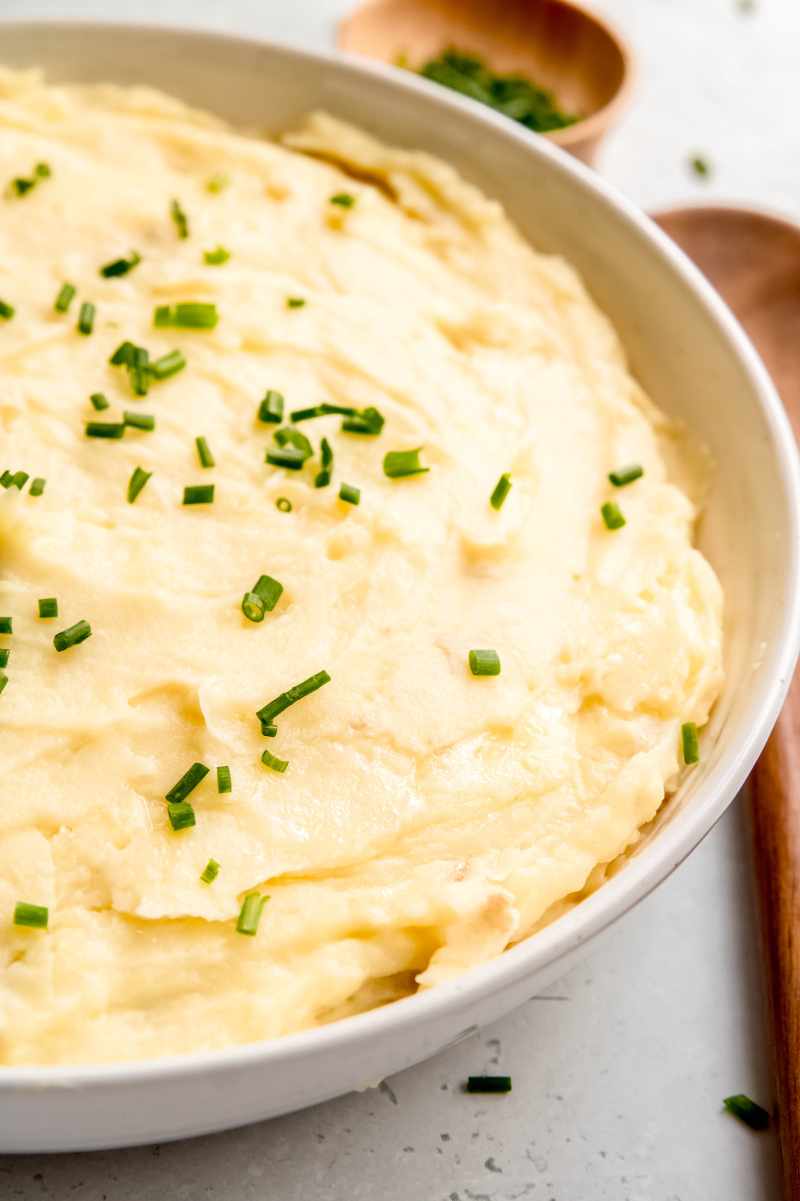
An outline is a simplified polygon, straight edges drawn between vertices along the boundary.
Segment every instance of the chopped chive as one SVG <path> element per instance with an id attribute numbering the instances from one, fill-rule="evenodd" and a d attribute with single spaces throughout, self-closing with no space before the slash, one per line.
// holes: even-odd
<path id="1" fill-rule="evenodd" d="M 286 307 L 290 309 L 296 309 L 304 307 L 307 303 L 304 298 L 296 297 L 287 297 L 286 302 Z"/>
<path id="2" fill-rule="evenodd" d="M 211 504 L 214 500 L 215 484 L 207 484 L 205 485 L 187 486 L 184 488 L 182 504 L 186 505 Z"/>
<path id="3" fill-rule="evenodd" d="M 0 650 L 0 668 L 7 668 L 10 655 L 10 649 L 4 648 Z"/>
<path id="4" fill-rule="evenodd" d="M 194 827 L 196 824 L 196 817 L 194 809 L 191 803 L 186 801 L 168 803 L 167 810 L 169 821 L 173 831 L 178 832 L 183 829 Z"/>
<path id="5" fill-rule="evenodd" d="M 261 708 L 256 714 L 262 723 L 269 723 L 284 710 L 329 682 L 331 678 L 327 671 L 322 670 L 284 692 Z"/>
<path id="6" fill-rule="evenodd" d="M 277 498 L 275 503 L 278 510 L 285 513 L 291 512 L 293 507 L 291 501 L 287 498 L 282 496 Z"/>
<path id="7" fill-rule="evenodd" d="M 55 650 L 60 653 L 79 644 L 89 638 L 92 632 L 88 621 L 81 619 L 70 627 L 56 634 L 53 639 Z"/>
<path id="8" fill-rule="evenodd" d="M 38 162 L 34 169 L 34 174 L 39 178 L 47 178 L 51 176 L 52 171 L 48 163 L 44 162 Z"/>
<path id="9" fill-rule="evenodd" d="M 175 803 L 182 802 L 209 773 L 209 768 L 201 762 L 196 761 L 190 767 L 170 790 L 165 794 L 165 798 L 168 803 Z"/>
<path id="10" fill-rule="evenodd" d="M 261 730 L 262 736 L 269 737 L 276 737 L 278 730 L 277 725 L 269 722 L 261 722 Z"/>
<path id="11" fill-rule="evenodd" d="M 279 447 L 291 446 L 302 452 L 305 458 L 310 458 L 313 454 L 313 448 L 310 441 L 302 431 L 289 427 L 283 427 L 274 432 L 274 440 Z"/>
<path id="12" fill-rule="evenodd" d="M 155 429 L 155 416 L 150 414 L 146 414 L 130 411 L 123 411 L 124 424 L 129 427 L 140 430 L 147 431 L 151 431 Z"/>
<path id="13" fill-rule="evenodd" d="M 358 410 L 350 406 L 340 405 L 324 402 L 316 406 L 292 411 L 289 419 L 294 423 L 326 415 L 340 415 L 350 417 L 357 416 Z"/>
<path id="14" fill-rule="evenodd" d="M 206 264 L 211 265 L 221 265 L 228 261 L 231 256 L 230 252 L 224 247 L 219 245 L 213 250 L 209 251 L 205 251 L 203 256 Z"/>
<path id="15" fill-rule="evenodd" d="M 121 257 L 110 262 L 101 267 L 100 272 L 101 276 L 105 278 L 111 278 L 125 275 L 135 268 L 141 261 L 141 256 L 133 250 L 129 258 Z"/>
<path id="16" fill-rule="evenodd" d="M 255 936 L 257 931 L 264 906 L 269 898 L 259 893 L 250 893 L 245 896 L 236 925 L 236 931 L 242 935 Z"/>
<path id="17" fill-rule="evenodd" d="M 205 468 L 213 468 L 215 465 L 215 460 L 209 448 L 205 436 L 198 436 L 195 440 L 198 455 L 201 466 Z"/>
<path id="18" fill-rule="evenodd" d="M 607 529 L 613 531 L 621 528 L 625 526 L 626 520 L 619 507 L 615 502 L 609 502 L 604 503 L 601 507 L 601 513 L 603 521 Z"/>
<path id="19" fill-rule="evenodd" d="M 706 179 L 711 176 L 712 171 L 711 162 L 704 156 L 699 154 L 695 154 L 689 157 L 689 164 L 693 173 L 700 178 Z"/>
<path id="20" fill-rule="evenodd" d="M 132 341 L 126 340 L 121 343 L 113 353 L 108 362 L 113 365 L 132 365 L 136 348 Z"/>
<path id="21" fill-rule="evenodd" d="M 383 467 L 385 475 L 390 478 L 401 478 L 426 473 L 430 468 L 420 465 L 419 458 L 422 447 L 410 450 L 389 452 L 384 456 Z"/>
<path id="22" fill-rule="evenodd" d="M 511 478 L 510 473 L 503 473 L 500 477 L 490 497 L 490 506 L 496 510 L 500 510 L 511 488 Z"/>
<path id="23" fill-rule="evenodd" d="M 357 506 L 360 502 L 360 489 L 352 485 L 345 483 L 340 484 L 339 497 L 344 502 Z"/>
<path id="24" fill-rule="evenodd" d="M 214 329 L 218 323 L 219 316 L 215 303 L 190 301 L 177 303 L 173 306 L 165 305 L 157 306 L 154 312 L 154 325 L 161 328 L 170 327 L 188 329 Z"/>
<path id="25" fill-rule="evenodd" d="M 12 627 L 13 619 L 9 616 L 7 617 L 0 617 L 0 634 L 10 634 L 13 632 Z"/>
<path id="26" fill-rule="evenodd" d="M 232 792 L 232 784 L 230 767 L 226 765 L 221 765 L 216 768 L 217 784 L 217 789 L 220 794 Z"/>
<path id="27" fill-rule="evenodd" d="M 85 433 L 87 437 L 111 439 L 120 439 L 124 436 L 125 424 L 117 422 L 100 422 L 92 421 L 86 423 L 85 429 Z"/>
<path id="28" fill-rule="evenodd" d="M 29 473 L 22 470 L 16 472 L 12 475 L 8 485 L 8 487 L 15 487 L 20 491 L 22 491 L 29 478 Z"/>
<path id="29" fill-rule="evenodd" d="M 263 599 L 253 591 L 249 591 L 244 594 L 241 604 L 241 608 L 244 615 L 248 620 L 254 623 L 259 623 L 263 621 L 266 609 Z"/>
<path id="30" fill-rule="evenodd" d="M 341 426 L 342 431 L 361 435 L 376 436 L 380 434 L 385 423 L 385 418 L 376 408 L 370 406 L 358 411 L 354 415 L 345 417 Z"/>
<path id="31" fill-rule="evenodd" d="M 134 470 L 129 481 L 127 491 L 127 500 L 129 504 L 133 504 L 146 485 L 152 475 L 152 472 L 147 472 L 138 465 Z"/>
<path id="32" fill-rule="evenodd" d="M 638 464 L 631 464 L 623 468 L 618 469 L 609 473 L 608 478 L 611 483 L 616 487 L 623 487 L 633 482 L 643 476 L 644 470 L 642 466 Z"/>
<path id="33" fill-rule="evenodd" d="M 268 750 L 264 750 L 261 756 L 261 762 L 267 767 L 279 773 L 284 773 L 288 767 L 289 763 L 275 756 Z"/>
<path id="34" fill-rule="evenodd" d="M 474 649 L 469 651 L 468 661 L 471 673 L 475 676 L 496 676 L 500 674 L 501 670 L 500 660 L 496 650 L 492 649 Z"/>
<path id="35" fill-rule="evenodd" d="M 0 672 L 0 693 L 1 695 L 8 683 L 8 676 L 4 672 Z"/>
<path id="36" fill-rule="evenodd" d="M 13 925 L 37 929 L 48 929 L 49 911 L 47 907 L 25 902 L 17 902 L 14 909 Z"/>
<path id="37" fill-rule="evenodd" d="M 54 618 L 58 616 L 58 603 L 57 598 L 51 597 L 47 598 L 40 598 L 38 601 L 38 614 L 39 618 L 44 619 Z"/>
<path id="38" fill-rule="evenodd" d="M 170 203 L 170 214 L 175 225 L 178 237 L 181 239 L 185 239 L 189 237 L 189 227 L 188 218 L 180 203 L 177 199 L 172 199 Z"/>
<path id="39" fill-rule="evenodd" d="M 104 394 L 100 393 L 94 393 L 90 395 L 90 402 L 96 411 L 102 411 L 110 407 L 110 403 Z"/>
<path id="40" fill-rule="evenodd" d="M 212 194 L 218 194 L 228 187 L 230 183 L 230 177 L 225 173 L 217 173 L 209 178 L 206 184 L 206 190 Z"/>
<path id="41" fill-rule="evenodd" d="M 80 307 L 77 328 L 80 333 L 84 335 L 92 334 L 96 311 L 95 305 L 90 302 L 83 302 Z"/>
<path id="42" fill-rule="evenodd" d="M 283 592 L 283 585 L 275 579 L 267 575 L 261 575 L 256 583 L 253 587 L 252 591 L 262 599 L 265 609 L 270 612 L 274 610 Z"/>
<path id="43" fill-rule="evenodd" d="M 9 320 L 15 315 L 15 308 L 10 304 L 4 300 L 0 300 L 0 319 Z"/>
<path id="44" fill-rule="evenodd" d="M 317 488 L 326 486 L 330 484 L 332 476 L 333 452 L 329 442 L 326 438 L 322 438 L 321 443 L 321 469 L 315 477 L 314 483 Z"/>
<path id="45" fill-rule="evenodd" d="M 693 722 L 687 722 L 682 724 L 681 729 L 681 737 L 682 753 L 684 764 L 691 765 L 699 762 L 700 757 L 699 752 L 699 743 L 697 725 Z"/>
<path id="46" fill-rule="evenodd" d="M 511 1076 L 486 1076 L 470 1076 L 467 1081 L 466 1092 L 471 1093 L 489 1093 L 504 1094 L 510 1092 L 512 1088 Z"/>
<path id="47" fill-rule="evenodd" d="M 44 162 L 40 162 L 35 165 L 31 177 L 17 177 L 12 180 L 10 186 L 11 191 L 19 197 L 27 195 L 41 180 L 50 176 L 52 172 L 48 164 Z"/>
<path id="48" fill-rule="evenodd" d="M 724 1098 L 723 1103 L 725 1109 L 752 1129 L 758 1131 L 766 1130 L 770 1124 L 770 1116 L 767 1110 L 742 1093 Z"/>
<path id="49" fill-rule="evenodd" d="M 161 380 L 171 377 L 186 367 L 187 361 L 182 351 L 176 349 L 160 357 L 151 364 L 149 369 L 154 378 Z"/>
<path id="50" fill-rule="evenodd" d="M 5 469 L 0 477 L 0 486 L 7 488 L 9 487 L 13 478 L 13 473 L 9 469 Z"/>
<path id="51" fill-rule="evenodd" d="M 267 449 L 265 460 L 268 464 L 294 470 L 300 470 L 309 456 L 299 449 L 291 446 Z"/>
<path id="52" fill-rule="evenodd" d="M 42 495 L 45 489 L 46 481 L 43 477 L 37 477 L 32 480 L 30 487 L 29 494 L 34 497 L 37 497 Z"/>
<path id="53" fill-rule="evenodd" d="M 329 203 L 345 208 L 350 208 L 354 206 L 356 202 L 356 198 L 351 194 L 343 192 L 339 192 L 329 197 Z"/>
<path id="54" fill-rule="evenodd" d="M 67 312 L 76 294 L 76 287 L 66 281 L 61 287 L 54 303 L 54 310 L 62 313 Z"/>
<path id="55" fill-rule="evenodd" d="M 260 404 L 258 414 L 258 419 L 263 422 L 280 424 L 283 419 L 284 407 L 284 397 L 280 392 L 273 390 L 268 390 Z"/>
<path id="56" fill-rule="evenodd" d="M 200 875 L 200 880 L 206 884 L 210 884 L 215 880 L 219 873 L 220 869 L 220 864 L 212 858 L 208 861 L 203 871 Z"/>

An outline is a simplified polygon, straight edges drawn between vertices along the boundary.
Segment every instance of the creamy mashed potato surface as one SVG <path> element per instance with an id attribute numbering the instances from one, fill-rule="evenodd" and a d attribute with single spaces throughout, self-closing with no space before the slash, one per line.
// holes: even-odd
<path id="1" fill-rule="evenodd" d="M 444 981 L 518 941 L 636 841 L 682 770 L 681 723 L 704 723 L 721 682 L 721 594 L 712 569 L 691 543 L 696 507 L 668 470 L 677 437 L 629 375 L 614 332 L 565 262 L 533 252 L 495 204 L 435 159 L 386 146 L 322 114 L 276 146 L 144 89 L 48 87 L 36 75 L 0 74 L 0 177 L 10 185 L 0 200 L 0 296 L 15 312 L 0 323 L 0 467 L 47 479 L 42 496 L 12 485 L 0 490 L 0 614 L 13 618 L 0 709 L 0 1060 L 8 1064 L 107 1061 L 225 1046 L 309 1027 Z M 108 361 L 123 340 L 148 350 L 151 361 L 179 349 L 187 366 L 134 395 L 135 371 Z M 380 411 L 386 422 L 377 436 L 343 431 L 338 413 L 292 424 L 289 412 L 325 404 Z M 174 832 L 164 797 L 195 760 L 212 769 L 188 797 L 197 824 Z M 215 304 L 219 323 L 205 330 L 154 326 L 154 308 L 184 302 Z M 277 716 L 277 737 L 263 738 L 256 710 L 320 670 L 331 680 Z M 314 454 L 299 471 L 265 463 L 279 427 L 307 435 Z M 282 596 L 260 624 L 244 617 L 240 600 L 263 573 L 282 583 Z M 386 452 L 420 447 L 427 474 L 389 479 L 382 468 Z M 87 421 L 122 422 L 124 412 L 154 416 L 154 430 L 126 427 L 121 438 L 87 437 Z M 236 932 L 242 902 L 249 892 L 269 894 L 255 937 Z M 467 656 L 472 648 L 495 648 L 502 674 L 473 677 Z M 14 924 L 17 902 L 48 907 L 47 930 Z M 268 389 L 285 397 L 284 426 L 258 420 Z M 59 653 L 53 635 L 85 619 L 92 636 Z M 332 483 L 315 488 L 323 436 L 333 450 Z M 213 504 L 182 505 L 184 487 L 214 483 Z M 644 476 L 617 490 L 607 475 L 633 461 Z M 132 504 L 126 494 L 135 467 L 153 474 Z M 600 506 L 617 502 L 627 524 L 608 530 Z M 500 510 L 488 501 L 503 472 L 513 485 Z M 127 273 L 103 277 L 103 265 L 141 256 Z M 194 440 L 204 435 L 216 465 L 201 467 Z M 66 312 L 53 306 L 65 281 L 77 290 Z M 77 328 L 82 304 L 96 306 L 90 334 Z M 58 617 L 39 618 L 38 599 L 56 597 Z M 217 791 L 216 766 L 230 766 L 232 791 Z M 358 506 L 338 499 L 341 482 L 361 489 Z M 289 765 L 282 773 L 261 763 L 264 748 Z M 209 858 L 220 863 L 214 882 L 200 880 Z M 220 245 L 231 255 L 224 263 L 204 261 Z M 94 412 L 92 393 L 104 393 L 110 408 Z"/>

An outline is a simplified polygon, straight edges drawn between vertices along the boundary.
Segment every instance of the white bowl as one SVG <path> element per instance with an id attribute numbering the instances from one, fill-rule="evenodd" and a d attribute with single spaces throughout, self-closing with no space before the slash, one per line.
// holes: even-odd
<path id="1" fill-rule="evenodd" d="M 226 1051 L 116 1066 L 0 1069 L 0 1152 L 101 1148 L 195 1135 L 269 1117 L 369 1085 L 444 1048 L 516 1006 L 565 971 L 589 940 L 661 882 L 713 826 L 744 781 L 776 720 L 796 658 L 800 626 L 798 578 L 798 464 L 793 436 L 769 379 L 742 330 L 696 270 L 651 222 L 595 175 L 552 146 L 488 111 L 411 76 L 354 60 L 209 33 L 142 27 L 41 21 L 2 24 L 2 61 L 11 66 L 42 66 L 53 80 L 151 83 L 236 122 L 281 130 L 318 106 L 365 126 L 386 140 L 440 154 L 502 203 L 535 246 L 560 253 L 576 265 L 621 334 L 634 372 L 660 407 L 687 422 L 714 452 L 718 472 L 701 530 L 701 543 L 723 582 L 726 597 L 727 679 L 704 741 L 703 761 L 667 806 L 624 869 L 569 914 L 496 959 L 435 990 L 323 1028 Z"/>

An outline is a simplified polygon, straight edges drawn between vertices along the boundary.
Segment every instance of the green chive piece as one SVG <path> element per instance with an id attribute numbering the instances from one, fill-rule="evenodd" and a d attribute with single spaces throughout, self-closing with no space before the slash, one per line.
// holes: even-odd
<path id="1" fill-rule="evenodd" d="M 211 857 L 208 861 L 203 871 L 200 875 L 200 880 L 206 884 L 210 884 L 215 880 L 219 873 L 220 869 L 220 863 Z"/>
<path id="2" fill-rule="evenodd" d="M 126 340 L 120 344 L 109 359 L 109 363 L 113 365 L 132 365 L 136 346 L 130 341 Z"/>
<path id="3" fill-rule="evenodd" d="M 3 300 L 0 300 L 0 319 L 9 320 L 15 315 L 15 307 Z"/>
<path id="4" fill-rule="evenodd" d="M 492 508 L 499 511 L 502 507 L 505 500 L 511 488 L 511 478 L 510 473 L 503 473 L 500 477 L 490 497 L 490 504 Z"/>
<path id="5" fill-rule="evenodd" d="M 198 436 L 195 440 L 197 451 L 201 466 L 205 468 L 213 468 L 215 465 L 215 460 L 204 436 Z"/>
<path id="6" fill-rule="evenodd" d="M 265 609 L 270 612 L 274 610 L 283 592 L 283 585 L 275 579 L 267 575 L 261 575 L 256 583 L 253 587 L 252 592 L 259 596 L 263 601 Z"/>
<path id="7" fill-rule="evenodd" d="M 34 172 L 35 176 L 42 178 L 51 177 L 52 171 L 48 163 L 44 162 L 40 162 L 35 165 Z"/>
<path id="8" fill-rule="evenodd" d="M 4 672 L 0 672 L 0 693 L 1 695 L 8 683 L 8 676 Z"/>
<path id="9" fill-rule="evenodd" d="M 180 203 L 177 199 L 172 199 L 170 203 L 170 214 L 175 225 L 178 237 L 186 240 L 189 236 L 189 227 L 188 218 Z"/>
<path id="10" fill-rule="evenodd" d="M 290 420 L 295 423 L 325 415 L 325 409 L 320 405 L 303 409 L 295 410 L 290 413 Z"/>
<path id="11" fill-rule="evenodd" d="M 184 490 L 182 503 L 185 505 L 212 504 L 214 500 L 215 484 L 205 484 L 207 485 L 186 486 Z"/>
<path id="12" fill-rule="evenodd" d="M 348 416 L 342 421 L 341 428 L 342 432 L 346 432 L 370 436 L 376 436 L 380 434 L 385 423 L 385 417 L 374 407 L 370 406 L 357 412 L 352 416 Z"/>
<path id="13" fill-rule="evenodd" d="M 141 261 L 141 256 L 133 250 L 129 258 L 121 257 L 110 262 L 101 267 L 100 271 L 100 275 L 105 278 L 111 278 L 126 275 L 138 265 Z"/>
<path id="14" fill-rule="evenodd" d="M 70 627 L 56 634 L 53 639 L 55 650 L 60 653 L 77 645 L 89 638 L 92 632 L 91 627 L 88 621 L 81 619 Z"/>
<path id="15" fill-rule="evenodd" d="M 22 491 L 29 477 L 29 473 L 22 470 L 13 474 L 9 482 L 8 487 L 15 487 L 20 491 Z"/>
<path id="16" fill-rule="evenodd" d="M 186 367 L 187 361 L 182 351 L 175 349 L 154 361 L 150 366 L 150 371 L 155 379 L 162 380 L 175 375 Z"/>
<path id="17" fill-rule="evenodd" d="M 67 312 L 76 294 L 76 287 L 66 281 L 61 287 L 54 303 L 54 310 L 62 313 Z"/>
<path id="18" fill-rule="evenodd" d="M 90 302 L 83 302 L 80 307 L 77 328 L 80 333 L 84 335 L 92 334 L 96 311 L 95 305 Z"/>
<path id="19" fill-rule="evenodd" d="M 282 448 L 288 446 L 294 447 L 302 453 L 305 458 L 310 458 L 313 454 L 313 448 L 310 441 L 302 431 L 289 427 L 283 427 L 274 432 L 274 440 L 278 446 Z"/>
<path id="20" fill-rule="evenodd" d="M 35 477 L 30 485 L 29 494 L 34 497 L 37 497 L 42 495 L 45 489 L 46 481 L 43 477 Z"/>
<path id="21" fill-rule="evenodd" d="M 214 329 L 218 323 L 219 316 L 215 303 L 190 301 L 192 302 L 180 302 L 171 307 L 167 305 L 157 306 L 154 312 L 154 326 L 159 327 L 170 327 L 188 329 Z"/>
<path id="22" fill-rule="evenodd" d="M 501 672 L 501 666 L 499 657 L 495 649 L 474 649 L 469 651 L 468 661 L 471 673 L 475 676 L 498 676 Z"/>
<path id="23" fill-rule="evenodd" d="M 155 416 L 150 414 L 146 414 L 130 411 L 123 411 L 124 424 L 128 427 L 145 431 L 151 431 L 155 429 Z"/>
<path id="24" fill-rule="evenodd" d="M 38 601 L 38 615 L 40 619 L 48 619 L 58 617 L 58 603 L 57 598 L 51 597 L 47 598 L 40 598 Z"/>
<path id="25" fill-rule="evenodd" d="M 350 208 L 354 206 L 356 202 L 356 197 L 351 194 L 342 192 L 332 195 L 329 199 L 329 203 L 345 208 Z"/>
<path id="26" fill-rule="evenodd" d="M 512 1088 L 511 1076 L 469 1076 L 466 1085 L 466 1093 L 489 1093 L 502 1094 L 509 1093 Z"/>
<path id="27" fill-rule="evenodd" d="M 278 730 L 277 725 L 267 722 L 261 722 L 261 732 L 264 737 L 276 737 Z"/>
<path id="28" fill-rule="evenodd" d="M 298 309 L 304 307 L 307 303 L 305 299 L 298 297 L 287 297 L 286 302 L 286 307 L 290 309 Z"/>
<path id="29" fill-rule="evenodd" d="M 275 756 L 268 750 L 264 750 L 261 756 L 261 762 L 267 767 L 279 773 L 284 773 L 288 767 L 288 761 L 283 760 Z"/>
<path id="30" fill-rule="evenodd" d="M 767 1110 L 742 1093 L 724 1098 L 723 1103 L 725 1109 L 754 1130 L 761 1131 L 768 1129 L 770 1124 L 770 1116 Z"/>
<path id="31" fill-rule="evenodd" d="M 232 792 L 232 784 L 230 767 L 226 765 L 221 765 L 216 768 L 217 782 L 217 789 L 220 794 Z"/>
<path id="32" fill-rule="evenodd" d="M 323 487 L 330 484 L 332 476 L 333 452 L 329 442 L 326 438 L 322 438 L 321 443 L 321 461 L 322 469 L 317 473 L 314 483 L 317 488 Z"/>
<path id="33" fill-rule="evenodd" d="M 287 498 L 282 496 L 277 498 L 275 503 L 278 510 L 285 513 L 291 512 L 293 507 L 291 501 Z"/>
<path id="34" fill-rule="evenodd" d="M 33 189 L 43 179 L 47 178 L 52 174 L 50 166 L 44 162 L 40 162 L 35 165 L 32 173 L 32 177 L 28 178 L 24 177 L 17 177 L 12 180 L 10 186 L 11 191 L 19 197 L 23 197 Z"/>
<path id="35" fill-rule="evenodd" d="M 268 900 L 268 896 L 257 893 L 250 893 L 245 896 L 236 925 L 236 931 L 242 935 L 255 936 L 257 931 L 264 906 Z"/>
<path id="36" fill-rule="evenodd" d="M 280 392 L 273 390 L 268 390 L 260 404 L 258 414 L 258 419 L 262 422 L 280 424 L 283 419 L 284 407 L 284 397 Z"/>
<path id="37" fill-rule="evenodd" d="M 4 648 L 0 650 L 0 668 L 6 668 L 8 665 L 10 654 L 10 648 Z"/>
<path id="38" fill-rule="evenodd" d="M 217 173 L 209 178 L 206 184 L 206 190 L 212 194 L 218 194 L 227 188 L 230 183 L 230 177 L 224 173 Z"/>
<path id="39" fill-rule="evenodd" d="M 48 907 L 38 905 L 25 902 L 17 902 L 14 909 L 13 921 L 14 925 L 36 929 L 47 929 L 49 917 Z"/>
<path id="40" fill-rule="evenodd" d="M 90 395 L 90 402 L 96 411 L 102 411 L 110 407 L 110 403 L 104 394 L 100 393 L 94 393 Z"/>
<path id="41" fill-rule="evenodd" d="M 204 252 L 203 258 L 205 263 L 209 265 L 222 265 L 230 259 L 231 255 L 229 250 L 219 244 L 214 250 Z"/>
<path id="42" fill-rule="evenodd" d="M 129 504 L 133 504 L 146 485 L 153 473 L 146 471 L 138 465 L 134 470 L 129 481 L 127 491 L 127 500 Z"/>
<path id="43" fill-rule="evenodd" d="M 183 802 L 186 798 L 209 773 L 209 768 L 201 762 L 196 761 L 191 766 L 170 790 L 165 794 L 165 798 L 168 803 L 176 803 Z"/>
<path id="44" fill-rule="evenodd" d="M 385 456 L 383 462 L 383 469 L 386 476 L 390 478 L 401 478 L 426 473 L 430 468 L 420 465 L 419 458 L 422 447 L 409 450 L 388 452 Z"/>
<path id="45" fill-rule="evenodd" d="M 626 520 L 619 507 L 616 503 L 608 501 L 601 506 L 601 513 L 603 521 L 607 529 L 613 531 L 621 528 L 626 525 Z"/>
<path id="46" fill-rule="evenodd" d="M 359 505 L 361 493 L 359 488 L 343 482 L 340 486 L 339 497 L 342 501 L 356 506 Z"/>
<path id="47" fill-rule="evenodd" d="M 632 464 L 609 473 L 608 478 L 611 483 L 616 487 L 623 487 L 633 482 L 643 476 L 644 470 L 640 464 Z"/>
<path id="48" fill-rule="evenodd" d="M 183 829 L 194 827 L 196 824 L 196 816 L 193 806 L 187 801 L 182 801 L 178 802 L 170 802 L 167 806 L 168 818 L 173 831 L 178 832 Z"/>
<path id="49" fill-rule="evenodd" d="M 300 470 L 309 456 L 301 450 L 292 446 L 287 446 L 280 448 L 271 448 L 267 450 L 265 460 L 268 464 L 293 470 Z"/>
<path id="50" fill-rule="evenodd" d="M 0 476 L 0 486 L 7 488 L 11 485 L 11 482 L 14 477 L 12 472 L 6 468 Z"/>
<path id="51" fill-rule="evenodd" d="M 682 724 L 681 729 L 681 737 L 682 753 L 684 764 L 691 765 L 699 762 L 700 757 L 699 752 L 698 728 L 694 722 L 687 722 Z"/>
<path id="52" fill-rule="evenodd" d="M 248 620 L 254 623 L 259 623 L 263 621 L 266 609 L 263 599 L 253 591 L 249 591 L 244 594 L 241 604 L 241 608 L 244 615 Z"/>
<path id="53" fill-rule="evenodd" d="M 689 165 L 693 173 L 699 178 L 706 179 L 710 177 L 712 173 L 712 167 L 708 158 L 700 154 L 695 154 L 689 157 Z"/>
<path id="54" fill-rule="evenodd" d="M 120 439 L 124 436 L 125 424 L 116 422 L 100 422 L 92 421 L 86 423 L 85 429 L 85 433 L 87 437 L 111 439 Z"/>
<path id="55" fill-rule="evenodd" d="M 329 682 L 331 678 L 327 671 L 322 670 L 284 692 L 263 707 L 257 712 L 257 716 L 262 723 L 271 723 L 276 716 L 295 703 L 314 692 Z"/>
<path id="56" fill-rule="evenodd" d="M 0 617 L 0 634 L 10 634 L 13 632 L 12 627 L 13 618 L 9 616 L 7 617 Z"/>

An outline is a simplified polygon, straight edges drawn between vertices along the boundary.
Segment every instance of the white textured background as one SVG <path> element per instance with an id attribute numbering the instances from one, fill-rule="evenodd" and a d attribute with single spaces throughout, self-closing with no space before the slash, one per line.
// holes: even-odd
<path id="1" fill-rule="evenodd" d="M 0 1198 L 5 1201 L 414 1201 L 778 1201 L 777 1161 L 773 1135 L 755 1136 L 721 1112 L 722 1096 L 744 1090 L 769 1105 L 771 1093 L 751 890 L 749 850 L 742 806 L 738 804 L 695 854 L 658 892 L 594 945 L 584 965 L 508 1019 L 429 1063 L 391 1079 L 381 1090 L 348 1097 L 293 1116 L 220 1136 L 160 1147 L 77 1156 L 0 1159 Z M 596 5 L 625 31 L 639 54 L 641 73 L 636 106 L 609 142 L 599 168 L 648 209 L 703 195 L 757 202 L 800 218 L 800 0 L 757 0 L 755 13 L 742 15 L 735 0 L 607 0 Z M 335 20 L 351 6 L 346 0 L 0 0 L 1 17 L 80 16 L 200 25 L 324 47 L 332 43 Z M 512 1073 L 515 1091 L 508 1097 L 469 1098 L 458 1090 L 466 1075 L 490 1069 Z M 694 150 L 709 156 L 715 168 L 709 183 L 695 181 L 685 165 Z"/>

